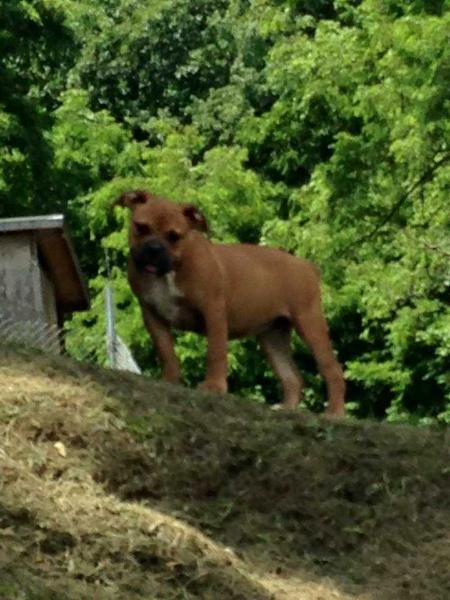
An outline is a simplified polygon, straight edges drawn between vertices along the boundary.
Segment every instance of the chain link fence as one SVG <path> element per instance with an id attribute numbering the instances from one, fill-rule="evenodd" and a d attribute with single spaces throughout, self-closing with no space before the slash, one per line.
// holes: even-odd
<path id="1" fill-rule="evenodd" d="M 17 306 L 14 307 L 2 305 L 0 308 L 0 339 L 3 344 L 9 344 L 22 345 L 52 353 L 61 353 L 63 346 L 63 334 L 60 328 L 56 325 L 51 324 L 38 316 L 32 315 L 26 319 L 18 319 L 17 314 L 27 314 Z"/>
<path id="2" fill-rule="evenodd" d="M 3 301 L 0 307 L 0 342 L 5 345 L 12 344 L 40 350 L 48 353 L 59 354 L 64 353 L 64 344 L 65 330 L 56 325 L 47 322 L 43 316 L 32 314 L 25 319 L 17 315 L 30 315 L 29 309 L 17 303 L 13 306 Z M 108 285 L 105 289 L 105 310 L 107 327 L 105 333 L 105 341 L 109 365 L 112 369 L 130 371 L 136 373 L 141 372 L 128 347 L 116 332 L 115 317 L 115 308 L 112 288 Z M 95 354 L 79 347 L 77 351 L 78 359 L 84 362 L 97 362 Z"/>

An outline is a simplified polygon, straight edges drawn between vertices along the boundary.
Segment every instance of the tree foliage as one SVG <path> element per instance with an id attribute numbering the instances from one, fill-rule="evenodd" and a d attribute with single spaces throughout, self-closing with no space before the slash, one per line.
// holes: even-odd
<path id="1" fill-rule="evenodd" d="M 185 0 L 162 0 L 150 3 L 133 0 L 83 1 L 31 0 L 14 4 L 0 0 L 2 19 L 0 41 L 0 196 L 2 216 L 63 208 L 68 215 L 94 298 L 90 313 L 77 315 L 70 324 L 69 346 L 73 354 L 91 352 L 104 362 L 104 321 L 102 292 L 106 276 L 105 252 L 109 254 L 118 303 L 118 328 L 144 368 L 157 372 L 151 346 L 125 277 L 127 214 L 111 205 L 122 190 L 141 185 L 168 197 L 196 202 L 208 216 L 214 240 L 258 242 L 282 247 L 318 262 L 323 274 L 324 298 L 333 338 L 349 379 L 349 407 L 356 415 L 422 422 L 432 419 L 450 422 L 450 214 L 449 207 L 450 167 L 450 43 L 450 3 L 446 0 L 361 0 L 302 2 L 295 0 L 203 0 L 193 5 Z M 253 341 L 230 344 L 231 387 L 258 398 L 274 396 L 274 382 Z M 205 342 L 190 334 L 178 336 L 177 346 L 190 384 L 201 378 Z M 309 384 L 307 405 L 320 408 L 324 394 L 310 355 L 299 341 L 295 353 Z"/>
<path id="2" fill-rule="evenodd" d="M 52 152 L 45 135 L 51 124 L 51 113 L 57 103 L 57 96 L 64 86 L 64 75 L 73 63 L 72 32 L 64 26 L 64 14 L 55 2 L 40 0 L 31 0 L 14 3 L 7 0 L 0 0 L 0 212 L 2 216 L 24 214 L 46 207 L 49 211 L 58 200 L 52 177 L 53 163 Z"/>

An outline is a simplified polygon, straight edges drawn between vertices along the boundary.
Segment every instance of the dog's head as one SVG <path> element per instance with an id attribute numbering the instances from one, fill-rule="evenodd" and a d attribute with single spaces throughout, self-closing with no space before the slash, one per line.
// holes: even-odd
<path id="1" fill-rule="evenodd" d="M 178 204 L 155 196 L 145 191 L 138 190 L 123 193 L 115 204 L 131 209 L 131 216 L 129 234 L 129 241 L 131 256 L 138 271 L 143 274 L 149 273 L 161 276 L 171 271 L 182 260 L 183 248 L 193 231 L 207 232 L 208 228 L 206 220 L 202 213 L 194 206 L 190 204 Z"/>

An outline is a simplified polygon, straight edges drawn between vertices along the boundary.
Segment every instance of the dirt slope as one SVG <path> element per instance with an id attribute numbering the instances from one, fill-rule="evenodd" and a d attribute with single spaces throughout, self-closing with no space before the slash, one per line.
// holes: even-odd
<path id="1" fill-rule="evenodd" d="M 281 414 L 233 397 L 217 398 L 131 376 L 83 366 L 69 360 L 0 348 L 0 598 L 9 600 L 48 599 L 180 600 L 197 598 L 219 600 L 419 599 L 446 600 L 450 597 L 450 436 L 448 431 L 352 422 L 332 424 L 304 414 Z"/>

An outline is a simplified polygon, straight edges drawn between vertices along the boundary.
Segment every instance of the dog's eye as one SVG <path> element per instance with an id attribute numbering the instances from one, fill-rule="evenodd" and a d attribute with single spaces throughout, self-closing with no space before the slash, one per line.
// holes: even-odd
<path id="1" fill-rule="evenodd" d="M 168 242 L 173 244 L 177 242 L 181 237 L 181 236 L 178 232 L 171 230 L 173 231 L 169 231 L 166 235 L 166 240 L 167 238 Z"/>
<path id="2" fill-rule="evenodd" d="M 136 234 L 139 235 L 149 235 L 151 232 L 151 228 L 146 224 L 134 222 L 134 229 Z"/>

